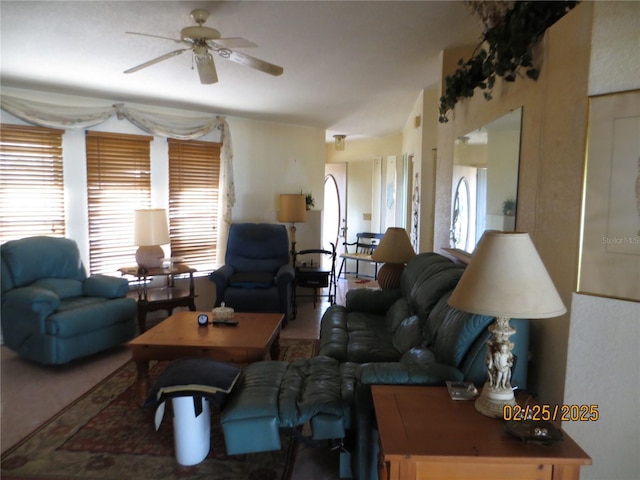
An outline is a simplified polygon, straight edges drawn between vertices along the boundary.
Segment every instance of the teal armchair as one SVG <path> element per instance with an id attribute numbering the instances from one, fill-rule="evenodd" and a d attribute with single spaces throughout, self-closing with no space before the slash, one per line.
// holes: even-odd
<path id="1" fill-rule="evenodd" d="M 1 325 L 4 344 L 22 356 L 36 362 L 44 364 L 60 364 L 107 349 L 130 340 L 135 334 L 136 303 L 134 299 L 125 297 L 128 290 L 128 283 L 126 279 L 101 275 L 88 276 L 82 263 L 77 244 L 71 239 L 38 236 L 9 241 L 0 246 L 1 260 Z"/>

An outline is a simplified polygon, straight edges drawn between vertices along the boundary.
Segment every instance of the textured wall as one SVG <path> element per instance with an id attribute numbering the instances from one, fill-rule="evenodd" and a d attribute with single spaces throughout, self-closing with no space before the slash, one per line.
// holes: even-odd
<path id="1" fill-rule="evenodd" d="M 473 130 L 519 107 L 523 106 L 523 116 L 516 230 L 529 232 L 565 304 L 570 307 L 572 293 L 575 289 L 580 218 L 581 193 L 586 131 L 587 89 L 593 4 L 585 1 L 550 28 L 537 50 L 536 61 L 540 63 L 541 74 L 537 81 L 519 77 L 515 83 L 497 82 L 492 101 L 486 102 L 480 93 L 458 104 L 448 123 L 439 125 L 436 203 L 435 249 L 447 246 L 450 221 L 453 144 L 455 138 Z M 569 322 L 569 313 L 559 318 L 532 321 L 530 386 L 544 401 L 561 403 L 563 396 Z M 452 65 L 445 52 L 444 65 Z"/>
<path id="2" fill-rule="evenodd" d="M 640 395 L 640 303 L 574 294 L 572 309 L 564 404 L 598 404 L 600 416 L 598 422 L 564 422 L 563 427 L 593 459 L 593 465 L 582 469 L 581 480 L 631 480 L 640 478 L 640 427 L 639 423 Z"/>
<path id="3" fill-rule="evenodd" d="M 581 480 L 634 480 L 640 478 L 640 359 L 640 303 L 624 301 L 593 296 L 574 294 L 572 301 L 565 388 L 565 404 L 597 404 L 601 415 L 598 424 L 578 422 L 564 422 L 563 427 L 585 450 L 593 458 L 593 466 L 582 469 Z M 589 96 L 640 88 L 640 2 L 595 2 L 589 82 Z"/>

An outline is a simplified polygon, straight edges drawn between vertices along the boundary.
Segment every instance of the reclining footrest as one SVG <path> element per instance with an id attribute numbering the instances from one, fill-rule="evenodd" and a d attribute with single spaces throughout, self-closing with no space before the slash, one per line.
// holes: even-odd
<path id="1" fill-rule="evenodd" d="M 274 361 L 257 362 L 248 366 L 234 387 L 221 414 L 221 419 L 228 455 L 274 450 L 281 449 L 279 429 L 298 427 L 310 421 L 313 440 L 344 438 L 345 434 L 345 421 L 348 417 L 348 405 L 341 395 L 341 368 L 337 361 L 328 357 L 316 357 L 311 359 L 292 362 Z"/>

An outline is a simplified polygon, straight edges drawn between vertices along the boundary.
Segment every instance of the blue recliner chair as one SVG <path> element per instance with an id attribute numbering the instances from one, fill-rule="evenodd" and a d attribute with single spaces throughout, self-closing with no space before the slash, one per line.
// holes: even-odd
<path id="1" fill-rule="evenodd" d="M 72 239 L 37 236 L 7 242 L 1 245 L 1 324 L 4 343 L 20 355 L 41 364 L 62 364 L 74 359 L 95 353 L 128 341 L 135 336 L 136 300 L 124 297 L 129 289 L 127 279 L 102 275 L 88 276 L 82 263 L 77 245 Z"/>
<path id="2" fill-rule="evenodd" d="M 216 284 L 216 307 L 224 302 L 226 306 L 242 312 L 271 312 L 284 314 L 283 327 L 288 323 L 292 302 L 292 284 L 294 277 L 294 269 L 290 262 L 288 234 L 284 225 L 261 223 L 237 223 L 230 226 L 224 266 L 211 273 L 208 278 Z"/>

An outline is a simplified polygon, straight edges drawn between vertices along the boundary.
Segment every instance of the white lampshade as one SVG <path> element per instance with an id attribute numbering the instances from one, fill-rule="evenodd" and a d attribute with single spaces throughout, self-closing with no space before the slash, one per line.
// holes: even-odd
<path id="1" fill-rule="evenodd" d="M 398 264 L 403 264 L 409 261 L 416 254 L 411 244 L 407 233 L 404 228 L 394 227 L 389 227 L 386 231 L 379 244 L 374 251 L 371 258 L 378 262 Z"/>
<path id="2" fill-rule="evenodd" d="M 476 410 L 487 416 L 502 418 L 505 406 L 516 404 L 510 381 L 512 367 L 514 363 L 512 351 L 513 344 L 508 338 L 517 331 L 508 323 L 510 318 L 528 319 L 554 317 L 565 313 L 566 309 L 544 265 L 527 233 L 509 233 L 486 230 L 470 262 L 448 301 L 450 306 L 467 312 L 495 317 L 495 322 L 487 328 L 493 335 L 487 342 L 486 362 L 488 379 L 475 403 Z"/>
<path id="3" fill-rule="evenodd" d="M 170 241 L 167 217 L 165 209 L 140 209 L 135 211 L 135 221 L 134 244 L 140 246 L 136 252 L 136 260 L 139 266 L 145 268 L 156 268 L 161 267 L 164 255 L 164 251 L 159 245 L 168 244 Z"/>
<path id="4" fill-rule="evenodd" d="M 279 203 L 278 220 L 281 222 L 306 222 L 306 200 L 304 194 L 281 194 L 279 197 Z"/>
<path id="5" fill-rule="evenodd" d="M 528 233 L 509 233 L 493 231 L 486 231 L 480 241 L 471 260 L 448 302 L 452 307 L 468 312 L 491 316 L 502 316 L 512 318 L 525 318 L 529 319 L 555 317 L 565 313 L 566 309 Z"/>
<path id="6" fill-rule="evenodd" d="M 138 246 L 147 246 L 168 244 L 170 242 L 168 225 L 166 211 L 165 209 L 140 209 L 135 211 L 135 223 L 134 244 Z"/>

